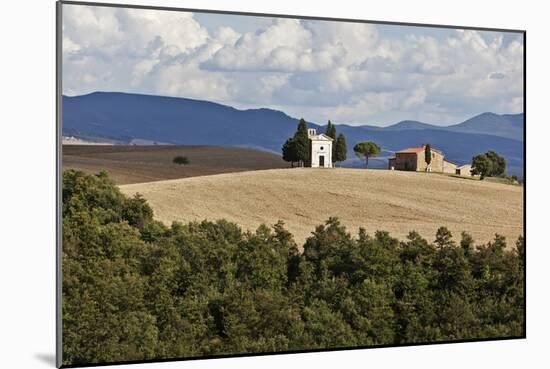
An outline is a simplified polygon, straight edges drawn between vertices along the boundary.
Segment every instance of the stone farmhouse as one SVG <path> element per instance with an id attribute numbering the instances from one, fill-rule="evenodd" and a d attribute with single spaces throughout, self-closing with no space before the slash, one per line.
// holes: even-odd
<path id="1" fill-rule="evenodd" d="M 317 134 L 315 129 L 309 128 L 308 131 L 308 137 L 311 143 L 310 151 L 311 155 L 310 166 L 313 168 L 333 168 L 332 159 L 332 151 L 333 139 L 325 134 Z"/>
<path id="2" fill-rule="evenodd" d="M 443 152 L 437 149 L 431 148 L 431 162 L 429 166 L 425 160 L 425 145 L 409 148 L 395 152 L 395 157 L 389 159 L 388 167 L 392 170 L 419 171 L 436 172 L 460 175 L 463 176 L 470 176 L 471 165 L 467 164 L 460 166 L 445 159 Z"/>

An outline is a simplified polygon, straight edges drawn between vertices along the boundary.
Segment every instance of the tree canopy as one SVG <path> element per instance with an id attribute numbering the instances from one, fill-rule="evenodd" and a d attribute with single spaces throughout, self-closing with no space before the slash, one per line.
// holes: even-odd
<path id="1" fill-rule="evenodd" d="M 373 157 L 377 155 L 381 152 L 381 148 L 375 142 L 369 141 L 364 141 L 356 144 L 353 149 L 357 157 L 364 157 L 366 160 L 366 167 L 368 167 L 368 161 L 369 157 Z"/>
<path id="2" fill-rule="evenodd" d="M 506 162 L 505 158 L 492 151 L 487 152 L 473 157 L 472 162 L 472 166 L 471 173 L 475 175 L 480 175 L 480 179 L 484 179 L 485 177 L 502 176 L 506 175 Z"/>
<path id="3" fill-rule="evenodd" d="M 287 139 L 282 148 L 282 152 L 283 160 L 284 160 L 291 163 L 291 167 L 293 167 L 295 162 L 298 162 L 299 160 L 297 152 L 297 148 L 293 137 L 292 137 L 288 139 Z"/>
<path id="4" fill-rule="evenodd" d="M 493 165 L 493 170 L 491 174 L 493 176 L 501 176 L 506 174 L 506 162 L 505 158 L 493 151 L 488 151 L 485 155 L 492 161 Z"/>

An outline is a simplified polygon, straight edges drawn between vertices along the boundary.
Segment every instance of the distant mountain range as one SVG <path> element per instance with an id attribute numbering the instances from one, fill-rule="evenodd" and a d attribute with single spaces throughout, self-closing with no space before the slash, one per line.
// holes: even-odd
<path id="1" fill-rule="evenodd" d="M 103 140 L 124 143 L 136 142 L 147 143 L 191 144 L 243 146 L 280 153 L 283 142 L 295 132 L 298 118 L 291 117 L 280 111 L 264 108 L 242 110 L 216 103 L 192 99 L 121 93 L 96 92 L 91 94 L 73 97 L 63 96 L 63 134 L 90 140 Z M 524 113 L 501 115 L 490 113 L 483 113 L 458 124 L 444 127 L 416 121 L 403 121 L 387 127 L 379 127 L 371 125 L 353 126 L 338 123 L 335 128 L 346 136 L 349 151 L 346 165 L 355 166 L 363 164 L 353 156 L 352 146 L 359 141 L 370 140 L 377 142 L 384 150 L 377 159 L 371 161 L 375 167 L 386 167 L 388 156 L 401 149 L 426 143 L 442 150 L 448 159 L 459 164 L 470 162 L 474 155 L 492 149 L 507 158 L 509 173 L 523 176 L 523 151 Z M 309 126 L 322 132 L 325 127 L 308 121 Z"/>

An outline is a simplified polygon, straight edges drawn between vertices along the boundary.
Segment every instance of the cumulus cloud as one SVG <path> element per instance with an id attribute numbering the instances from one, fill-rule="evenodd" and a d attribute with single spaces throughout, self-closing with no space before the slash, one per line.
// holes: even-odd
<path id="1" fill-rule="evenodd" d="M 220 29 L 217 35 L 212 35 L 194 19 L 192 13 L 146 10 L 108 8 L 64 5 L 63 30 L 63 49 L 64 93 L 76 94 L 100 90 L 132 91 L 164 94 L 187 95 L 194 97 L 203 97 L 208 94 L 214 99 L 227 97 L 224 78 L 220 76 L 201 74 L 198 65 L 200 61 L 206 59 L 226 42 L 231 42 L 236 38 L 231 29 Z"/>
<path id="2" fill-rule="evenodd" d="M 413 90 L 403 101 L 401 105 L 403 109 L 407 110 L 416 106 L 422 105 L 425 101 L 427 94 L 426 90 L 422 88 L 418 88 L 414 90 Z"/>
<path id="3" fill-rule="evenodd" d="M 63 74 L 64 94 L 80 94 L 99 90 L 122 91 L 188 97 L 216 101 L 239 107 L 272 107 L 314 121 L 323 122 L 329 119 L 342 123 L 359 124 L 388 124 L 401 119 L 421 119 L 437 124 L 452 123 L 484 111 L 505 113 L 521 111 L 523 104 L 523 43 L 520 38 L 504 37 L 502 33 L 459 30 L 445 37 L 438 36 L 437 32 L 417 32 L 415 27 L 402 27 L 400 33 L 386 34 L 373 24 L 287 19 L 274 19 L 251 32 L 239 32 L 238 24 L 215 22 L 221 26 L 204 25 L 195 19 L 193 13 L 64 5 L 63 32 Z"/>
<path id="4" fill-rule="evenodd" d="M 275 19 L 270 26 L 253 33 L 247 33 L 239 37 L 235 43 L 228 44 L 216 52 L 211 59 L 203 64 L 204 69 L 230 71 L 250 71 L 281 72 L 312 71 L 326 69 L 336 66 L 343 50 L 338 45 L 326 44 L 320 44 L 318 48 L 314 41 L 312 32 L 304 27 L 300 21 L 291 19 Z"/>

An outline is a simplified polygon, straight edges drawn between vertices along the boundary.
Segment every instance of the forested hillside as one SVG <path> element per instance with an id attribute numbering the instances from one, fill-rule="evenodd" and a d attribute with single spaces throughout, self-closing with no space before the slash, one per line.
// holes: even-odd
<path id="1" fill-rule="evenodd" d="M 167 227 L 153 219 L 153 211 L 142 197 L 129 198 L 120 193 L 105 173 L 94 176 L 68 169 L 63 176 L 63 360 L 64 365 L 266 352 L 504 337 L 524 336 L 524 242 L 520 237 L 513 251 L 506 250 L 506 240 L 498 235 L 488 244 L 475 246 L 473 239 L 466 234 L 455 240 L 444 226 L 438 230 L 433 243 L 412 232 L 406 241 L 400 242 L 384 231 L 369 235 L 362 231 L 352 237 L 335 217 L 318 226 L 306 241 L 301 254 L 283 223 L 259 227 L 255 233 L 244 232 L 236 225 L 226 221 L 178 224 Z"/>

